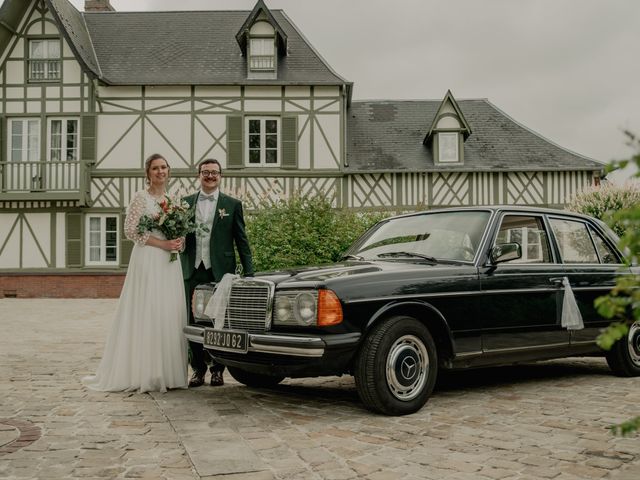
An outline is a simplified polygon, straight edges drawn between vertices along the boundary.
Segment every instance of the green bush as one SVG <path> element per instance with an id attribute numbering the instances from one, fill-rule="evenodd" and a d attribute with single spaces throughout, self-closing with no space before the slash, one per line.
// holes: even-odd
<path id="1" fill-rule="evenodd" d="M 296 194 L 285 200 L 280 200 L 274 203 L 265 201 L 260 204 L 257 209 L 246 215 L 247 232 L 251 244 L 255 269 L 259 271 L 273 270 L 306 265 L 328 263 L 338 261 L 346 249 L 365 231 L 388 214 L 379 212 L 367 213 L 333 208 L 330 199 L 320 196 L 307 197 Z"/>
<path id="2" fill-rule="evenodd" d="M 639 206 L 640 204 L 640 188 L 632 185 L 621 187 L 608 184 L 588 189 L 576 195 L 566 209 L 576 212 L 586 214 L 605 221 L 610 221 L 611 215 L 619 211 Z M 610 225 L 617 235 L 623 236 L 626 229 L 624 222 L 616 221 Z"/>

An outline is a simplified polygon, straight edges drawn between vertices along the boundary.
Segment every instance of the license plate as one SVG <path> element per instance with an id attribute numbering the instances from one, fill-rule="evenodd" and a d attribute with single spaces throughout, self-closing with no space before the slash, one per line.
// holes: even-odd
<path id="1" fill-rule="evenodd" d="M 210 349 L 240 353 L 247 353 L 248 349 L 248 336 L 246 332 L 233 330 L 218 330 L 209 328 L 205 328 L 204 333 L 204 339 L 203 346 Z"/>

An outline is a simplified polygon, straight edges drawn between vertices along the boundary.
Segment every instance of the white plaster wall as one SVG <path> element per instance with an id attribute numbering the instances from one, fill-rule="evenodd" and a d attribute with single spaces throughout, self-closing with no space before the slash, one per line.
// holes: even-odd
<path id="1" fill-rule="evenodd" d="M 19 258 L 20 246 L 19 225 L 11 232 L 11 236 L 7 239 L 11 228 L 16 220 L 18 214 L 12 213 L 5 214 L 0 214 L 0 246 L 5 246 L 0 254 L 0 268 L 19 268 Z"/>
<path id="2" fill-rule="evenodd" d="M 326 115 L 316 116 L 317 123 L 321 126 L 324 136 L 316 124 L 314 134 L 314 167 L 317 169 L 334 169 L 339 167 L 340 155 L 340 122 L 339 115 L 332 116 Z M 332 150 L 336 158 L 333 157 Z"/>
<path id="3" fill-rule="evenodd" d="M 303 128 L 308 118 L 308 115 L 300 115 L 298 118 L 298 133 L 299 137 L 298 148 L 298 167 L 301 169 L 311 169 L 311 156 L 310 125 L 308 124 Z"/>
<path id="4" fill-rule="evenodd" d="M 137 86 L 111 86 L 107 87 L 103 86 L 99 86 L 97 89 L 97 96 L 103 99 L 127 97 L 141 97 L 142 93 L 142 88 Z"/>
<path id="5" fill-rule="evenodd" d="M 175 168 L 181 168 L 188 167 L 191 152 L 190 147 L 190 124 L 191 120 L 189 115 L 162 115 L 148 115 L 145 121 L 144 140 L 144 157 L 157 152 L 166 157 L 170 164 Z"/>
<path id="6" fill-rule="evenodd" d="M 336 96 L 340 96 L 340 91 L 338 86 L 316 86 L 314 89 L 314 96 L 319 97 Z"/>
<path id="7" fill-rule="evenodd" d="M 277 100 L 251 100 L 247 99 L 244 103 L 245 103 L 245 112 L 249 115 L 259 115 L 263 113 L 277 113 L 281 112 L 281 107 L 282 103 L 279 99 Z"/>
<path id="8" fill-rule="evenodd" d="M 226 127 L 226 117 L 222 115 L 209 115 L 203 114 L 197 116 L 194 129 L 194 158 L 196 162 L 206 157 L 213 157 L 222 162 L 224 168 L 226 166 L 227 154 L 224 148 L 226 148 L 226 139 L 225 135 Z M 218 138 L 222 146 L 218 145 L 210 152 L 208 152 L 215 143 Z"/>
<path id="9" fill-rule="evenodd" d="M 95 168 L 102 169 L 141 168 L 143 160 L 140 159 L 141 145 L 141 124 L 137 115 L 103 115 L 98 117 L 97 156 L 98 163 Z M 124 133 L 134 122 L 136 122 L 132 129 L 120 140 L 119 139 Z M 107 153 L 116 142 L 118 143 L 111 152 Z"/>
<path id="10" fill-rule="evenodd" d="M 64 268 L 66 264 L 66 229 L 65 214 L 60 212 L 55 214 L 56 230 L 56 261 L 55 268 Z"/>
<path id="11" fill-rule="evenodd" d="M 145 89 L 145 97 L 151 98 L 154 97 L 186 97 L 190 96 L 190 86 L 147 86 Z"/>
<path id="12" fill-rule="evenodd" d="M 25 224 L 23 230 L 23 252 L 22 264 L 24 268 L 46 268 L 49 260 L 51 245 L 51 214 L 47 213 L 30 213 L 25 216 L 30 229 Z"/>
<path id="13" fill-rule="evenodd" d="M 246 98 L 255 97 L 281 97 L 281 87 L 259 86 L 246 86 L 244 92 Z"/>
<path id="14" fill-rule="evenodd" d="M 238 86 L 195 86 L 195 97 L 239 97 L 241 93 L 241 88 Z"/>

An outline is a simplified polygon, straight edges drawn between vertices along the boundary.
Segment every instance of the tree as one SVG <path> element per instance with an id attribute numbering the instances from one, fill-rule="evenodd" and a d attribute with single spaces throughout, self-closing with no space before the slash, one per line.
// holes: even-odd
<path id="1" fill-rule="evenodd" d="M 599 313 L 606 318 L 614 320 L 612 324 L 600 334 L 597 340 L 599 347 L 609 351 L 617 341 L 625 338 L 629 332 L 630 326 L 640 321 L 640 275 L 620 276 L 616 285 L 608 295 L 596 299 L 595 305 Z M 624 232 L 620 239 L 619 246 L 626 254 L 628 263 L 637 265 L 640 255 L 640 202 L 635 205 L 619 210 L 608 215 L 607 224 L 624 226 Z M 633 162 L 638 168 L 635 177 L 640 177 L 640 138 L 627 130 L 625 133 L 629 139 L 629 143 L 636 152 L 631 159 L 613 163 L 610 169 L 623 168 Z M 611 426 L 613 433 L 621 435 L 629 435 L 640 430 L 640 415 L 620 424 Z"/>

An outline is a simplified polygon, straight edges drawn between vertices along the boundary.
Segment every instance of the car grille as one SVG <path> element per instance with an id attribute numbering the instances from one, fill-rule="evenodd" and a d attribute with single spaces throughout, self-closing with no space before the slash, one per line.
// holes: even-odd
<path id="1" fill-rule="evenodd" d="M 242 330 L 252 333 L 263 333 L 270 327 L 271 311 L 271 306 L 273 297 L 274 285 L 270 282 L 260 280 L 248 279 L 242 279 L 234 282 L 229 295 L 225 319 L 225 328 L 231 329 Z"/>

